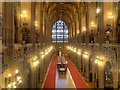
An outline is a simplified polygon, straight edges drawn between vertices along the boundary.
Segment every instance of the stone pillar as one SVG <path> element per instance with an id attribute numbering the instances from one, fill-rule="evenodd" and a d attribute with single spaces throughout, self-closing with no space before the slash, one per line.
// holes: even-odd
<path id="1" fill-rule="evenodd" d="M 36 4 L 35 6 L 36 3 L 32 2 L 31 5 L 31 42 L 33 46 L 32 45 L 33 51 L 34 52 L 35 48 L 35 42 L 36 44 L 35 40 L 36 42 L 35 37 L 35 8 Z M 34 53 L 33 53 L 33 54 L 34 54 Z"/>
<path id="2" fill-rule="evenodd" d="M 32 49 L 33 54 L 32 52 L 33 57 L 35 54 L 35 42 L 36 44 L 35 40 L 36 42 L 35 37 L 35 4 L 37 3 L 31 2 L 31 37 Z M 36 76 L 35 69 L 36 71 L 35 67 L 32 71 L 32 73 L 31 80 L 34 82 L 31 82 L 31 88 L 35 88 L 36 86 L 36 82 L 37 84 L 36 80 Z M 31 58 L 32 59 L 35 57 Z"/>
<path id="3" fill-rule="evenodd" d="M 98 83 L 99 87 L 100 88 L 104 88 L 104 68 L 100 65 L 98 65 L 99 70 L 98 71 L 99 75 L 98 73 L 99 83 L 99 85 Z"/>
<path id="4" fill-rule="evenodd" d="M 99 29 L 99 35 L 100 33 L 99 37 L 100 35 L 99 40 L 99 50 L 102 55 L 102 48 L 104 41 L 104 3 L 102 2 L 100 2 L 98 3 L 101 10 L 99 14 L 99 27 L 98 25 Z M 99 66 L 100 71 L 99 74 L 99 88 L 104 88 L 104 73 L 102 67 L 103 66 Z"/>
<path id="5" fill-rule="evenodd" d="M 42 34 L 43 26 L 43 3 L 38 4 L 40 5 L 40 52 L 42 49 L 43 44 L 42 46 L 43 43 L 43 32 Z M 44 70 L 43 65 L 43 61 L 41 57 L 41 54 L 40 57 L 40 72 L 39 70 L 40 74 L 40 85 L 41 87 L 43 76 L 43 68 Z"/>
<path id="6" fill-rule="evenodd" d="M 88 49 L 89 39 L 89 3 L 85 3 L 86 9 L 86 46 Z"/>
<path id="7" fill-rule="evenodd" d="M 85 61 L 83 56 L 82 55 L 82 60 L 83 64 L 82 62 L 83 66 L 83 72 L 82 70 L 84 76 L 85 74 Z"/>
<path id="8" fill-rule="evenodd" d="M 102 2 L 98 3 L 101 10 L 99 14 L 99 27 L 98 25 L 99 29 L 99 35 L 100 33 L 99 37 L 100 35 L 99 40 L 99 44 L 100 48 L 98 49 L 102 50 L 102 46 L 104 42 L 104 4 L 105 3 Z"/>
<path id="9" fill-rule="evenodd" d="M 13 72 L 12 68 L 13 70 L 13 63 L 15 62 L 14 59 L 14 30 L 15 32 L 14 23 L 14 7 L 15 3 L 11 2 L 2 2 L 2 11 L 3 9 L 2 14 L 2 18 L 3 22 L 1 23 L 3 23 L 2 30 L 4 32 L 2 32 L 4 36 L 3 37 L 3 43 L 7 48 L 6 56 L 4 57 L 7 57 L 7 61 L 4 63 L 7 63 L 8 67 L 10 66 L 9 71 L 9 73 L 12 73 Z M 3 82 L 5 82 L 6 81 L 1 81 L 4 83 L 2 83 L 3 87 L 3 88 L 7 88 L 5 85 L 7 84 Z M 2 80 L 5 80 L 3 77 Z"/>
<path id="10" fill-rule="evenodd" d="M 113 88 L 116 88 L 114 89 L 118 88 L 118 84 L 119 76 L 119 62 L 118 61 L 120 60 L 116 60 L 113 66 L 113 73 L 112 71 L 113 75 L 112 73 L 113 77 Z"/>
<path id="11" fill-rule="evenodd" d="M 79 26 L 79 43 L 81 46 L 81 15 L 82 17 L 81 13 L 81 9 L 80 4 L 82 3 L 79 4 L 79 7 L 80 11 L 79 9 L 78 14 Z"/>
<path id="12" fill-rule="evenodd" d="M 116 31 L 117 29 L 116 33 L 117 31 L 116 35 L 117 43 L 120 43 L 120 37 L 119 39 L 120 31 L 120 0 L 118 3 L 118 11 L 117 22 L 116 27 L 117 28 Z"/>
<path id="13" fill-rule="evenodd" d="M 46 22 L 47 24 L 46 14 L 46 10 L 43 12 L 45 12 L 45 16 L 43 17 L 45 17 L 44 22 L 44 32 L 45 30 L 44 35 L 44 40 L 45 46 L 46 48 L 47 38 L 47 26 Z"/>
<path id="14" fill-rule="evenodd" d="M 3 4 L 2 10 L 3 8 L 2 16 L 3 20 L 2 18 L 4 24 L 3 24 L 2 28 L 3 26 L 3 30 L 2 30 L 4 34 L 4 38 L 3 36 L 4 40 L 3 43 L 7 48 L 8 49 L 7 54 L 9 56 L 7 56 L 9 59 L 8 63 L 11 64 L 14 62 L 13 56 L 14 54 L 14 49 L 13 51 L 14 47 L 14 28 L 15 30 L 14 25 L 14 3 L 10 2 L 5 2 L 1 3 Z"/>
<path id="15" fill-rule="evenodd" d="M 14 38 L 15 36 L 14 40 L 15 38 L 15 43 L 21 43 L 22 39 L 21 26 L 21 15 L 20 17 L 21 11 L 21 3 L 15 2 L 15 7 L 14 8 L 15 14 L 14 12 L 15 16 L 14 15 L 15 19 L 14 21 L 16 22 L 15 29 L 15 33 L 14 31 L 15 35 Z"/>
<path id="16" fill-rule="evenodd" d="M 43 9 L 42 5 L 43 3 L 38 4 L 40 5 L 40 40 L 39 40 L 41 44 L 42 42 L 42 30 L 43 26 L 42 28 L 43 22 Z"/>
<path id="17" fill-rule="evenodd" d="M 44 45 L 45 41 L 45 30 L 46 26 L 45 25 L 46 21 L 45 17 L 46 19 L 45 14 L 45 6 L 44 4 L 43 11 L 43 17 L 42 22 L 43 22 L 42 26 L 43 24 L 42 29 L 42 37 L 43 39 L 44 38 L 43 40 L 42 38 L 42 42 Z"/>
<path id="18" fill-rule="evenodd" d="M 95 84 L 94 81 L 95 83 L 95 72 L 96 64 L 94 63 L 94 59 L 92 62 L 92 83 Z M 95 85 L 94 84 L 94 86 L 95 86 Z"/>
<path id="19" fill-rule="evenodd" d="M 89 39 L 89 3 L 85 3 L 86 9 L 86 49 L 88 49 Z M 89 72 L 88 67 L 89 69 L 89 64 L 88 60 L 89 58 L 85 60 L 85 65 L 86 69 L 85 67 L 86 71 L 86 78 L 88 82 L 89 80 L 88 81 L 89 78 Z"/>
<path id="20" fill-rule="evenodd" d="M 118 80 L 119 78 L 118 78 L 118 73 L 115 73 L 115 76 L 113 76 L 114 79 L 113 79 L 113 88 L 115 88 L 115 89 L 118 88 Z M 114 75 L 114 74 L 113 74 Z M 115 77 L 116 76 L 116 77 Z"/>

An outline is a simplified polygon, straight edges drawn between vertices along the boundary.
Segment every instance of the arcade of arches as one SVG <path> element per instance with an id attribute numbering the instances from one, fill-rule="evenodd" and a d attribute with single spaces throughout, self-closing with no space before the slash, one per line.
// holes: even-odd
<path id="1" fill-rule="evenodd" d="M 50 88 L 49 85 L 52 88 L 87 88 L 120 88 L 120 2 L 0 2 L 0 15 L 0 88 Z M 57 63 L 56 63 L 58 55 L 63 56 L 68 63 L 66 72 L 61 74 L 57 70 Z M 64 86 L 61 85 L 64 84 Z"/>

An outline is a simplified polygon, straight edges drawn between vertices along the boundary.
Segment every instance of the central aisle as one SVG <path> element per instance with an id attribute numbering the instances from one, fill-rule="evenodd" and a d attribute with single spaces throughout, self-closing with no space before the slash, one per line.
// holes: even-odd
<path id="1" fill-rule="evenodd" d="M 70 60 L 69 58 L 66 58 L 68 62 L 68 66 L 66 74 L 61 74 L 61 76 L 57 70 L 57 57 L 53 57 L 51 61 L 51 64 L 47 75 L 44 85 L 43 89 L 44 87 L 44 89 L 49 88 L 47 89 L 52 88 L 54 90 L 56 89 L 54 88 L 75 88 L 73 89 L 78 88 L 76 89 L 83 88 L 88 88 L 88 86 L 84 79 L 82 77 L 78 72 L 71 61 Z"/>
<path id="2" fill-rule="evenodd" d="M 67 69 L 67 72 L 63 74 L 59 74 L 58 70 L 56 70 L 56 88 L 76 88 L 73 80 L 70 73 L 69 69 Z"/>

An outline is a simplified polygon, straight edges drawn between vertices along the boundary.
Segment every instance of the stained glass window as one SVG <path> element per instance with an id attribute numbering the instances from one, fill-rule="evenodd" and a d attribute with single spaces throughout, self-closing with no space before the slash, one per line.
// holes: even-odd
<path id="1" fill-rule="evenodd" d="M 52 32 L 52 42 L 63 43 L 67 43 L 68 41 L 68 28 L 64 21 L 60 20 L 59 20 L 53 25 Z"/>

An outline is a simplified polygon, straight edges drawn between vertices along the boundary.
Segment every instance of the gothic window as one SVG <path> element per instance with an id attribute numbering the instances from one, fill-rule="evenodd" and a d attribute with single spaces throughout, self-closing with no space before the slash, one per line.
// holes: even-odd
<path id="1" fill-rule="evenodd" d="M 69 42 L 68 41 L 68 28 L 64 21 L 60 20 L 59 20 L 53 25 L 52 32 L 52 42 L 63 43 Z"/>

